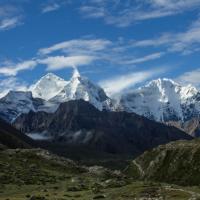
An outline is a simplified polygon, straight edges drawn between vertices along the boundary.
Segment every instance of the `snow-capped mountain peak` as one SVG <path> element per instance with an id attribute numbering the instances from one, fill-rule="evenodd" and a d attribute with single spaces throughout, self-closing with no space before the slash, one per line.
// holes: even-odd
<path id="1" fill-rule="evenodd" d="M 125 110 L 129 112 L 133 112 L 158 121 L 166 121 L 181 120 L 183 121 L 195 115 L 200 112 L 200 108 L 199 93 L 197 89 L 191 86 L 182 86 L 170 79 L 163 78 L 165 79 L 160 79 L 154 80 L 150 82 L 146 85 L 136 90 L 132 91 L 127 94 L 122 95 L 120 102 L 121 109 Z"/>
<path id="2" fill-rule="evenodd" d="M 100 110 L 104 109 L 109 107 L 110 100 L 105 93 L 102 88 L 101 88 L 97 85 L 93 83 L 86 78 L 81 76 L 77 69 L 74 69 L 74 71 L 73 75 L 68 84 L 54 97 L 49 101 L 58 102 L 65 102 L 71 100 L 77 100 L 82 99 L 89 102 L 93 105 Z"/>
<path id="3" fill-rule="evenodd" d="M 6 101 L 11 101 L 24 100 L 31 99 L 32 97 L 32 93 L 27 91 L 28 92 L 22 91 L 12 91 L 12 90 L 8 92 L 7 95 L 2 98 L 3 99 Z"/>
<path id="4" fill-rule="evenodd" d="M 106 94 L 103 89 L 89 80 L 81 75 L 75 67 L 71 80 L 67 81 L 51 73 L 49 73 L 41 78 L 36 84 L 32 85 L 29 92 L 21 92 L 11 91 L 4 97 L 0 99 L 0 115 L 7 120 L 10 121 L 16 118 L 20 114 L 29 112 L 30 110 L 35 111 L 55 112 L 61 103 L 69 101 L 82 99 L 90 103 L 98 109 L 101 110 L 105 109 L 110 110 L 120 110 L 129 112 L 133 112 L 151 119 L 164 122 L 171 121 L 186 121 L 192 118 L 200 115 L 200 91 L 191 85 L 183 86 L 170 79 L 165 78 L 154 80 L 142 87 L 123 94 L 117 99 L 111 100 Z"/>
<path id="5" fill-rule="evenodd" d="M 31 92 L 14 91 L 10 91 L 7 95 L 0 99 L 0 116 L 4 119 L 8 121 L 13 121 L 16 117 L 22 113 L 28 113 L 30 110 L 35 111 L 37 106 L 39 106 L 43 104 L 42 100 L 33 99 L 32 94 Z"/>
<path id="6" fill-rule="evenodd" d="M 47 100 L 48 100 L 57 95 L 64 87 L 68 82 L 52 73 L 49 73 L 44 76 L 38 81 L 33 85 L 30 87 L 30 91 L 32 91 L 33 97 L 41 98 Z"/>
<path id="7" fill-rule="evenodd" d="M 180 85 L 174 81 L 170 79 L 164 78 L 163 79 L 159 78 L 160 79 L 150 81 L 149 83 L 142 87 L 145 87 L 156 88 L 160 90 L 160 91 L 172 88 L 177 88 L 175 89 L 179 88 Z"/>
<path id="8" fill-rule="evenodd" d="M 75 79 L 81 77 L 81 76 L 77 68 L 74 68 L 73 74 L 71 79 Z"/>
<path id="9" fill-rule="evenodd" d="M 189 85 L 182 87 L 181 94 L 181 95 L 183 99 L 187 99 L 192 97 L 198 94 L 200 92 L 196 89 L 198 88 L 196 88 L 190 84 Z"/>

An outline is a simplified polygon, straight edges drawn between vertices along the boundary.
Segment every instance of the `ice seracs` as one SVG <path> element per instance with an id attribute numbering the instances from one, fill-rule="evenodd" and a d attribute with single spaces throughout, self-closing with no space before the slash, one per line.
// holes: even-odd
<path id="1" fill-rule="evenodd" d="M 41 98 L 47 100 L 48 100 L 57 95 L 64 87 L 68 82 L 52 73 L 49 73 L 44 76 L 35 84 L 30 87 L 30 91 L 32 91 L 33 97 Z"/>
<path id="2" fill-rule="evenodd" d="M 120 99 L 120 109 L 130 112 L 134 112 L 140 115 L 142 115 L 151 119 L 164 122 L 169 121 L 184 121 L 194 117 L 198 116 L 200 112 L 200 94 L 197 89 L 191 86 L 192 85 L 186 86 L 182 86 L 172 80 L 164 78 L 164 79 L 153 80 L 145 86 L 138 89 L 130 92 L 127 94 L 123 94 Z"/>

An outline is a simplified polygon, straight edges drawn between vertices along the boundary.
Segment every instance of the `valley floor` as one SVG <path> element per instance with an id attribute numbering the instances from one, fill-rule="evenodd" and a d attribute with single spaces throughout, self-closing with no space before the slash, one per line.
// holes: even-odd
<path id="1" fill-rule="evenodd" d="M 90 167 L 83 166 L 76 163 L 71 160 L 51 154 L 47 151 L 40 149 L 21 149 L 11 150 L 7 149 L 7 150 L 0 151 L 0 200 L 91 200 L 95 199 L 116 200 L 200 200 L 200 187 L 184 187 L 147 181 L 136 181 L 136 179 L 123 174 L 119 171 L 96 166 Z"/>
<path id="2" fill-rule="evenodd" d="M 87 189 L 79 191 L 69 191 L 68 184 L 65 180 L 61 182 L 56 184 L 42 185 L 28 185 L 30 186 L 22 185 L 23 186 L 15 185 L 6 185 L 0 188 L 0 200 L 24 200 L 28 199 L 35 200 L 77 200 L 103 199 L 108 200 L 160 200 L 164 199 L 171 200 L 191 200 L 200 199 L 200 188 L 194 187 L 188 188 L 175 186 L 171 186 L 163 184 L 150 183 L 138 182 L 134 182 L 125 186 L 103 189 L 95 193 L 92 189 Z"/>

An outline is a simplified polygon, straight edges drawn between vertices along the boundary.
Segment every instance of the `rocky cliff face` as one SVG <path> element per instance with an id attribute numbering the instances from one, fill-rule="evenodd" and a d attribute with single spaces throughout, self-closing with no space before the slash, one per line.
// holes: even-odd
<path id="1" fill-rule="evenodd" d="M 180 130 L 147 119 L 138 115 L 124 112 L 116 112 L 100 111 L 90 104 L 82 100 L 76 100 L 61 104 L 56 112 L 51 114 L 40 112 L 31 112 L 27 114 L 23 114 L 17 118 L 14 124 L 16 128 L 21 130 L 26 133 L 32 134 L 39 133 L 55 141 L 68 144 L 80 146 L 88 146 L 100 151 L 103 151 L 111 153 L 127 153 L 137 155 L 146 150 L 156 146 L 162 144 L 175 140 L 184 139 L 190 139 L 192 138 Z"/>
<path id="2" fill-rule="evenodd" d="M 170 125 L 176 127 L 194 137 L 200 137 L 200 118 L 196 117 L 198 118 L 193 118 L 189 120 L 184 122 L 182 121 L 170 121 L 165 124 Z"/>

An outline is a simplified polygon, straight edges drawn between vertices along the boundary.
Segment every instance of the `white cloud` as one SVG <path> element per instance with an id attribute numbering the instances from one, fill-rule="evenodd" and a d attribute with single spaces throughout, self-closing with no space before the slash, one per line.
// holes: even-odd
<path id="1" fill-rule="evenodd" d="M 46 0 L 45 3 L 46 4 L 43 4 L 41 9 L 42 13 L 46 13 L 50 12 L 55 11 L 72 2 L 70 1 L 72 0 Z"/>
<path id="2" fill-rule="evenodd" d="M 109 40 L 103 39 L 75 39 L 73 40 L 65 41 L 46 48 L 43 48 L 38 51 L 38 55 L 42 56 L 47 56 L 48 54 L 59 53 L 59 56 L 63 54 L 63 56 L 67 57 L 72 56 L 84 56 L 92 58 L 94 60 L 98 60 L 102 62 L 113 63 L 111 64 L 119 65 L 123 65 L 124 67 L 127 65 L 132 65 L 149 61 L 161 58 L 164 54 L 163 52 L 159 52 L 153 53 L 149 55 L 145 55 L 138 58 L 129 52 L 129 50 L 136 47 L 129 45 L 129 42 L 121 42 L 119 41 L 113 42 Z M 62 56 L 61 58 L 58 58 L 63 60 Z"/>
<path id="3" fill-rule="evenodd" d="M 163 73 L 164 70 L 160 70 L 156 69 L 155 70 L 147 71 L 142 71 L 133 73 L 129 73 L 124 75 L 117 76 L 109 79 L 100 81 L 99 84 L 106 92 L 106 93 L 110 95 L 110 96 L 115 95 L 123 91 L 124 90 L 128 89 L 139 83 L 143 82 L 161 73 Z"/>
<path id="4" fill-rule="evenodd" d="M 13 77 L 5 79 L 4 79 L 0 81 L 0 98 L 1 98 L 6 95 L 9 91 L 13 90 L 18 91 L 27 91 L 27 87 L 28 88 L 26 83 L 22 82 L 20 82 L 17 78 Z"/>
<path id="5" fill-rule="evenodd" d="M 163 52 L 157 52 L 159 53 L 155 53 L 139 58 L 132 59 L 130 60 L 121 62 L 124 64 L 130 65 L 131 64 L 135 64 L 142 63 L 153 60 L 160 58 L 166 54 Z"/>
<path id="6" fill-rule="evenodd" d="M 45 5 L 42 9 L 42 13 L 45 13 L 54 11 L 59 9 L 60 7 L 60 5 L 56 3 L 52 3 L 54 4 Z"/>
<path id="7" fill-rule="evenodd" d="M 3 31 L 11 29 L 22 24 L 22 18 L 23 20 L 22 14 L 22 10 L 17 7 L 10 5 L 1 5 L 0 3 L 0 31 Z"/>
<path id="8" fill-rule="evenodd" d="M 156 7 L 160 8 L 160 7 L 166 10 L 181 10 L 180 13 L 183 10 L 187 10 L 193 8 L 194 8 L 200 4 L 200 1 L 198 0 L 149 0 L 151 1 L 147 0 L 146 0 L 148 3 L 149 1 L 152 6 L 153 7 L 158 8 Z"/>
<path id="9" fill-rule="evenodd" d="M 136 41 L 134 44 L 135 47 L 154 47 L 165 46 L 169 52 L 180 52 L 183 54 L 188 54 L 200 50 L 199 46 L 200 42 L 200 17 L 199 19 L 192 23 L 193 24 L 189 27 L 187 29 L 185 32 L 173 33 L 165 33 L 159 37 L 156 38 L 139 41 Z"/>
<path id="10" fill-rule="evenodd" d="M 67 56 L 69 57 L 61 56 L 57 56 L 53 57 L 48 57 L 44 59 L 38 60 L 38 62 L 42 64 L 46 64 L 48 66 L 47 69 L 48 70 L 57 70 L 65 68 L 74 67 L 85 65 L 87 65 L 91 63 L 95 60 L 95 58 L 91 56 Z"/>
<path id="11" fill-rule="evenodd" d="M 21 18 L 14 17 L 16 18 L 7 18 L 0 21 L 0 30 L 6 30 L 14 28 L 22 23 L 20 19 Z"/>
<path id="12" fill-rule="evenodd" d="M 158 59 L 166 54 L 163 52 L 158 52 L 147 55 L 141 55 L 141 57 L 135 57 L 135 56 L 131 48 L 135 48 L 130 46 L 129 42 L 124 42 L 123 40 L 114 42 L 104 39 L 75 39 L 73 40 L 65 41 L 54 45 L 49 47 L 38 50 L 38 54 L 36 58 L 19 63 L 4 63 L 0 64 L 0 75 L 7 76 L 15 76 L 21 71 L 26 70 L 30 70 L 34 68 L 39 64 L 46 65 L 48 71 L 54 70 L 58 70 L 66 68 L 82 66 L 87 65 L 94 63 L 94 61 L 98 61 L 98 63 L 111 65 L 116 67 L 123 66 L 123 68 L 133 66 L 136 64 L 142 63 Z"/>
<path id="13" fill-rule="evenodd" d="M 86 0 L 80 9 L 80 10 L 84 17 L 91 18 L 101 18 L 108 24 L 112 24 L 119 27 L 125 27 L 135 23 L 139 21 L 164 17 L 168 16 L 175 15 L 194 9 L 199 9 L 200 4 L 200 0 L 147 0 L 139 1 L 122 0 L 124 1 L 118 0 L 111 0 L 107 1 L 103 0 Z"/>
<path id="14" fill-rule="evenodd" d="M 92 18 L 100 18 L 105 16 L 105 9 L 102 7 L 85 6 L 84 6 L 83 5 L 80 9 L 83 13 L 87 13 L 87 17 Z"/>
<path id="15" fill-rule="evenodd" d="M 181 83 L 185 85 L 191 84 L 199 88 L 200 88 L 200 68 L 195 70 L 187 72 L 186 72 L 178 77 L 177 78 L 176 80 Z"/>
<path id="16" fill-rule="evenodd" d="M 139 41 L 136 41 L 134 44 L 135 47 L 143 47 L 154 46 L 154 47 L 168 44 L 172 42 L 173 38 L 171 33 L 165 33 L 159 37 L 152 39 L 143 40 Z"/>
<path id="17" fill-rule="evenodd" d="M 89 51 L 90 52 L 94 52 L 102 50 L 111 45 L 111 41 L 102 39 L 79 39 L 75 40 L 72 40 L 66 41 L 59 43 L 47 48 L 44 48 L 40 49 L 38 53 L 44 55 L 52 53 L 56 51 L 62 51 L 71 53 L 75 53 L 77 54 L 81 52 L 86 53 Z"/>
<path id="18" fill-rule="evenodd" d="M 20 71 L 29 70 L 33 69 L 37 64 L 37 62 L 33 60 L 28 60 L 30 61 L 26 61 L 16 64 L 10 64 L 10 63 L 4 66 L 0 66 L 0 75 L 9 76 L 16 76 Z"/>

